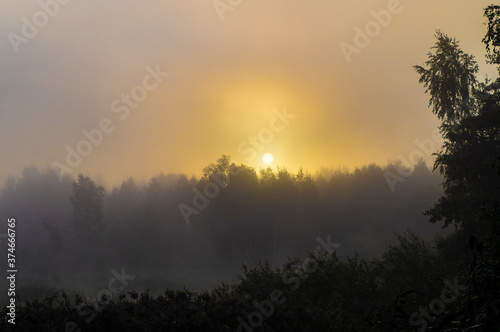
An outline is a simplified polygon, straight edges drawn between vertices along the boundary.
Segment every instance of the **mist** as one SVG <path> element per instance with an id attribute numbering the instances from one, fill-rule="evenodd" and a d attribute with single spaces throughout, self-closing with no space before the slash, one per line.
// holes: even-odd
<path id="1" fill-rule="evenodd" d="M 456 330 L 493 331 L 500 323 L 493 313 L 500 312 L 500 42 L 500 7 L 485 0 L 269 1 L 265 0 L 151 1 L 112 0 L 104 1 L 38 0 L 0 3 L 0 114 L 0 248 L 3 255 L 0 272 L 1 331 L 138 331 L 395 331 Z"/>
<path id="2" fill-rule="evenodd" d="M 205 175 L 201 179 L 183 174 L 160 174 L 143 183 L 129 176 L 119 186 L 106 188 L 103 205 L 103 229 L 92 237 L 78 238 L 68 227 L 72 220 L 72 185 L 76 180 L 68 176 L 59 181 L 57 174 L 51 169 L 40 170 L 33 166 L 25 168 L 19 178 L 11 177 L 4 183 L 0 198 L 0 218 L 15 216 L 18 224 L 16 237 L 19 248 L 18 260 L 23 268 L 19 274 L 21 295 L 30 296 L 60 288 L 90 294 L 98 290 L 109 278 L 111 269 L 126 268 L 127 273 L 134 274 L 133 289 L 139 291 L 149 290 L 155 294 L 167 288 L 180 290 L 184 286 L 195 289 L 208 289 L 223 281 L 235 280 L 242 265 L 266 261 L 275 266 L 285 263 L 289 257 L 303 257 L 306 252 L 313 252 L 320 243 L 336 244 L 335 249 L 341 257 L 353 256 L 356 251 L 362 258 L 378 258 L 401 235 L 410 230 L 430 242 L 443 226 L 428 223 L 423 213 L 441 194 L 441 176 L 431 172 L 423 162 L 406 171 L 409 176 L 393 184 L 387 174 L 397 174 L 400 162 L 382 166 L 372 164 L 350 171 L 346 169 L 321 169 L 313 175 L 303 170 L 293 174 L 284 168 L 256 170 L 248 166 L 231 163 L 227 155 L 205 167 Z"/>

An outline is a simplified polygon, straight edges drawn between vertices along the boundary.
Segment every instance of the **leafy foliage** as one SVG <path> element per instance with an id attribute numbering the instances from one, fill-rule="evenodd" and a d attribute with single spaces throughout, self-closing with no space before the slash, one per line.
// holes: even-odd
<path id="1" fill-rule="evenodd" d="M 482 42 L 486 44 L 486 48 L 488 52 L 487 57 L 490 63 L 496 64 L 500 64 L 500 25 L 500 5 L 491 5 L 486 8 L 484 15 L 488 20 L 486 37 L 485 35 Z"/>
<path id="2" fill-rule="evenodd" d="M 429 53 L 429 59 L 425 64 L 430 68 L 426 69 L 421 66 L 415 66 L 416 71 L 420 74 L 419 82 L 422 83 L 431 96 L 429 106 L 433 105 L 433 113 L 446 124 L 454 124 L 460 121 L 461 119 L 474 113 L 475 109 L 474 100 L 471 96 L 473 89 L 476 84 L 476 79 L 475 75 L 478 71 L 478 66 L 474 59 L 474 57 L 465 53 L 460 49 L 457 41 L 437 30 L 436 35 L 437 41 L 434 47 L 436 53 Z"/>
<path id="3" fill-rule="evenodd" d="M 466 54 L 460 49 L 457 41 L 438 31 L 436 37 L 435 53 L 429 53 L 428 69 L 415 65 L 416 72 L 420 74 L 420 81 L 431 96 L 429 104 L 433 106 L 433 111 L 443 122 L 441 126 L 444 140 L 444 144 L 435 161 L 435 166 L 444 176 L 444 194 L 435 206 L 426 212 L 432 222 L 444 220 L 445 227 L 452 223 L 456 223 L 464 228 L 466 234 L 488 232 L 477 218 L 480 210 L 493 202 L 499 202 L 500 194 L 497 185 L 500 176 L 492 166 L 500 155 L 500 96 L 497 82 L 488 85 L 484 83 L 478 84 L 475 76 L 479 68 L 471 55 Z M 485 15 L 489 20 L 487 36 L 483 39 L 488 50 L 495 53 L 498 42 L 498 7 L 492 6 L 485 9 Z"/>
<path id="4" fill-rule="evenodd" d="M 104 296 L 95 303 L 89 303 L 77 294 L 73 301 L 62 291 L 44 299 L 30 300 L 17 307 L 16 331 L 63 331 L 66 327 L 73 331 L 230 331 L 238 330 L 245 331 L 244 324 L 256 331 L 411 331 L 418 326 L 410 324 L 409 317 L 423 308 L 427 308 L 446 291 L 446 285 L 440 275 L 438 252 L 433 250 L 416 234 L 409 233 L 399 237 L 399 244 L 390 247 L 384 257 L 378 260 L 364 260 L 357 255 L 341 261 L 336 254 L 319 251 L 307 254 L 303 259 L 293 257 L 281 267 L 273 267 L 264 261 L 249 267 L 244 265 L 238 280 L 230 284 L 223 283 L 210 291 L 172 290 L 168 289 L 157 297 L 151 296 L 148 291 L 140 294 L 134 291 L 116 294 L 111 298 Z M 432 314 L 428 326 L 429 330 L 453 331 L 468 329 L 476 331 L 494 331 L 500 322 L 498 318 L 500 285 L 497 274 L 477 255 L 473 256 L 467 282 L 467 271 L 461 271 L 457 277 L 465 287 L 456 300 L 448 301 L 443 312 L 439 314 Z M 2 316 L 6 317 L 7 308 L 3 307 Z M 477 242 L 471 249 L 477 253 Z"/>

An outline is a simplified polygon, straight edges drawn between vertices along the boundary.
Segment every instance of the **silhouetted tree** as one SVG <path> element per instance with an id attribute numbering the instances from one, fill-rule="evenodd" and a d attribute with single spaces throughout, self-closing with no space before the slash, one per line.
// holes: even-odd
<path id="1" fill-rule="evenodd" d="M 448 36 L 437 30 L 436 35 L 437 41 L 434 47 L 436 53 L 428 53 L 429 60 L 425 63 L 429 68 L 427 69 L 421 66 L 414 66 L 415 70 L 420 74 L 419 82 L 423 84 L 427 91 L 431 95 L 429 106 L 433 105 L 433 111 L 443 123 L 442 129 L 446 130 L 448 126 L 459 122 L 462 118 L 474 113 L 475 108 L 474 101 L 471 97 L 473 89 L 476 84 L 476 79 L 475 75 L 478 71 L 478 66 L 474 59 L 474 57 L 465 53 L 459 48 L 459 44 L 455 39 Z"/>
<path id="2" fill-rule="evenodd" d="M 454 223 L 462 227 L 457 231 L 459 243 L 468 238 L 468 248 L 472 251 L 473 255 L 466 292 L 464 310 L 458 311 L 452 316 L 467 330 L 479 328 L 486 331 L 498 328 L 498 315 L 493 313 L 500 311 L 500 285 L 497 272 L 500 267 L 498 233 L 500 222 L 500 175 L 497 170 L 500 153 L 500 78 L 488 85 L 488 82 L 477 84 L 475 77 L 477 66 L 472 57 L 462 52 L 455 41 L 438 32 L 436 47 L 436 54 L 430 54 L 427 64 L 432 67 L 428 70 L 416 65 L 417 72 L 421 75 L 420 80 L 430 93 L 434 112 L 443 122 L 441 127 L 444 140 L 443 146 L 436 159 L 435 166 L 444 176 L 443 195 L 435 205 L 426 212 L 432 222 L 444 220 L 445 226 Z M 488 19 L 488 31 L 483 40 L 488 52 L 487 57 L 490 63 L 500 65 L 500 6 L 491 6 L 485 9 L 485 15 Z M 447 245 L 456 241 L 453 237 L 450 241 L 439 241 L 439 251 L 445 250 Z M 483 247 L 485 256 L 489 251 L 488 264 L 483 256 Z M 480 262 L 477 253 L 481 258 Z"/>
<path id="3" fill-rule="evenodd" d="M 102 211 L 103 205 L 103 199 L 105 194 L 105 190 L 102 186 L 97 187 L 93 181 L 88 177 L 83 176 L 83 174 L 79 174 L 77 181 L 73 182 L 73 194 L 70 198 L 73 210 L 72 219 L 70 227 L 75 233 L 76 237 L 85 238 L 94 235 L 104 228 Z"/>
<path id="4" fill-rule="evenodd" d="M 222 155 L 217 161 L 216 163 L 212 163 L 203 169 L 203 176 L 200 181 L 203 185 L 209 182 L 213 181 L 222 182 L 227 185 L 231 182 L 231 177 L 237 175 L 238 173 L 236 166 L 231 160 L 230 155 Z M 215 176 L 218 180 L 213 180 Z"/>
<path id="5" fill-rule="evenodd" d="M 500 64 L 500 5 L 491 5 L 485 9 L 484 16 L 488 18 L 487 31 L 486 35 L 482 40 L 486 45 L 487 52 L 487 57 L 490 63 L 495 64 Z"/>
<path id="6" fill-rule="evenodd" d="M 500 109 L 498 105 L 498 94 L 495 89 L 476 84 L 475 74 L 478 68 L 473 58 L 462 51 L 455 40 L 439 32 L 436 35 L 435 54 L 429 54 L 429 60 L 425 63 L 431 68 L 425 69 L 420 66 L 414 66 L 420 75 L 420 81 L 431 95 L 430 103 L 433 107 L 433 111 L 443 122 L 441 127 L 444 140 L 444 144 L 436 159 L 435 166 L 444 176 L 444 195 L 434 207 L 427 212 L 433 222 L 444 220 L 446 226 L 454 222 L 467 228 L 471 232 L 479 209 L 489 201 L 498 197 L 498 193 L 495 189 L 496 175 L 491 165 L 500 153 Z"/>
<path id="7" fill-rule="evenodd" d="M 46 221 L 42 222 L 43 227 L 48 233 L 48 241 L 50 248 L 52 252 L 56 252 L 62 249 L 63 245 L 63 237 L 60 228 L 57 226 L 55 226 L 50 223 Z"/>

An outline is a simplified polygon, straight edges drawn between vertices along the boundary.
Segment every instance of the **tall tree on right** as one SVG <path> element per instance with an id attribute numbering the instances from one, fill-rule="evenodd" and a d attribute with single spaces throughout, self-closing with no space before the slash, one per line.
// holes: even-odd
<path id="1" fill-rule="evenodd" d="M 428 68 L 414 66 L 430 96 L 430 103 L 433 107 L 433 111 L 442 122 L 440 129 L 445 143 L 436 155 L 434 169 L 438 169 L 443 176 L 443 195 L 434 206 L 425 212 L 433 223 L 444 220 L 444 227 L 453 224 L 458 227 L 457 238 L 462 241 L 468 238 L 466 249 L 472 253 L 472 260 L 468 276 L 467 288 L 462 298 L 463 308 L 456 311 L 452 318 L 464 329 L 478 331 L 496 331 L 500 323 L 498 316 L 500 309 L 500 281 L 498 274 L 500 265 L 500 77 L 492 82 L 478 82 L 476 78 L 478 67 L 473 57 L 463 52 L 455 40 L 439 32 L 436 36 L 438 40 L 426 64 Z M 491 5 L 485 9 L 485 16 L 488 20 L 486 36 L 482 40 L 486 46 L 488 63 L 496 65 L 500 74 L 500 6 Z"/>
<path id="2" fill-rule="evenodd" d="M 455 224 L 461 227 L 465 234 L 481 233 L 486 232 L 485 223 L 481 218 L 481 212 L 499 203 L 499 176 L 496 170 L 500 153 L 500 105 L 499 80 L 490 84 L 476 81 L 476 75 L 478 68 L 474 58 L 461 50 L 457 41 L 438 31 L 436 35 L 437 41 L 434 53 L 429 53 L 429 60 L 425 63 L 429 68 L 415 66 L 416 71 L 420 74 L 420 79 L 430 96 L 430 103 L 433 107 L 433 111 L 442 122 L 440 129 L 444 139 L 444 143 L 441 149 L 436 155 L 434 169 L 438 169 L 444 176 L 443 188 L 445 193 L 434 206 L 426 212 L 432 222 L 444 221 L 444 226 Z M 490 13 L 492 9 L 488 7 L 485 11 L 490 22 L 487 37 L 483 40 L 491 51 L 495 53 L 499 38 L 498 9 L 495 16 Z M 499 60 L 496 56 L 490 59 Z"/>

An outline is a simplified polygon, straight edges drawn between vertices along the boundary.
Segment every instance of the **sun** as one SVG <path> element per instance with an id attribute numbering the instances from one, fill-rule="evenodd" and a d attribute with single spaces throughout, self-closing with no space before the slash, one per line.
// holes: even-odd
<path id="1" fill-rule="evenodd" d="M 274 159 L 273 155 L 269 153 L 267 153 L 263 155 L 262 160 L 265 164 L 269 164 L 268 165 L 272 163 Z"/>

